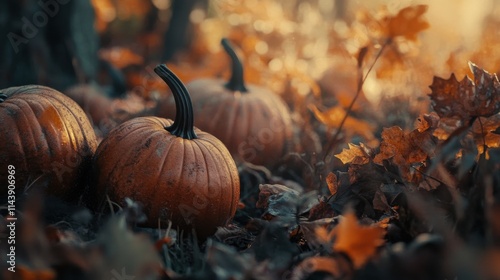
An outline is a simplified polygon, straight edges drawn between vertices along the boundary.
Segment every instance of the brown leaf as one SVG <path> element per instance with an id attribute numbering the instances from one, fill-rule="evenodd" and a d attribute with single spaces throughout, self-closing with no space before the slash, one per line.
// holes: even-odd
<path id="1" fill-rule="evenodd" d="M 491 74 L 484 70 L 479 68 L 474 64 L 469 62 L 470 68 L 474 75 L 473 81 L 469 77 L 465 77 L 459 82 L 453 73 L 448 80 L 446 80 L 435 76 L 433 82 L 430 87 L 432 91 L 430 95 L 433 108 L 441 118 L 457 118 L 463 121 L 467 121 L 472 117 L 489 117 L 500 112 L 500 83 L 496 74 Z"/>
<path id="2" fill-rule="evenodd" d="M 382 133 L 382 142 L 380 146 L 380 152 L 374 157 L 374 162 L 382 165 L 384 160 L 389 160 L 399 168 L 404 179 L 408 181 L 419 181 L 415 178 L 420 178 L 419 176 L 415 177 L 411 168 L 415 163 L 424 163 L 430 156 L 434 155 L 434 151 L 437 144 L 437 139 L 433 134 L 437 124 L 434 122 L 432 117 L 428 117 L 427 125 L 424 125 L 414 130 L 409 133 L 405 133 L 401 128 L 396 126 L 384 129 Z M 423 129 L 427 126 L 426 130 L 419 132 L 419 129 Z"/>
<path id="3" fill-rule="evenodd" d="M 375 193 L 373 200 L 373 207 L 374 209 L 385 213 L 389 213 L 391 212 L 391 208 L 389 204 L 388 203 L 387 199 L 383 192 L 381 190 L 377 190 Z"/>
<path id="4" fill-rule="evenodd" d="M 331 195 L 335 195 L 337 193 L 339 185 L 337 178 L 337 176 L 332 172 L 330 172 L 327 176 L 326 181 L 328 186 L 329 192 L 330 190 Z"/>
<path id="5" fill-rule="evenodd" d="M 309 212 L 308 219 L 310 221 L 319 220 L 317 219 L 331 218 L 335 217 L 337 214 L 330 204 L 325 200 L 327 199 L 323 199 L 317 204 L 311 208 Z"/>
<path id="6" fill-rule="evenodd" d="M 428 5 L 416 5 L 401 9 L 398 14 L 392 17 L 387 17 L 383 20 L 386 24 L 386 33 L 389 38 L 394 38 L 400 36 L 404 37 L 409 40 L 416 41 L 418 33 L 426 29 L 430 26 L 426 20 L 421 17 L 427 11 Z"/>
<path id="7" fill-rule="evenodd" d="M 349 149 L 343 149 L 342 152 L 334 156 L 341 160 L 343 164 L 351 163 L 352 164 L 357 164 L 362 165 L 368 163 L 370 159 L 368 155 L 361 146 L 356 145 L 351 143 L 348 143 L 348 145 Z"/>

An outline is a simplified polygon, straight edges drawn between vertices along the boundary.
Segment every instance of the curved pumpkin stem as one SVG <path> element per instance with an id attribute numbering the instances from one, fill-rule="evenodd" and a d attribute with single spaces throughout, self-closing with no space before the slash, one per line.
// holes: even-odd
<path id="1" fill-rule="evenodd" d="M 0 103 L 3 103 L 8 97 L 6 94 L 0 93 Z"/>
<path id="2" fill-rule="evenodd" d="M 223 38 L 221 41 L 222 46 L 231 59 L 232 65 L 232 74 L 230 79 L 228 83 L 226 83 L 225 87 L 230 90 L 233 91 L 247 92 L 248 91 L 245 86 L 243 73 L 244 73 L 242 64 L 231 44 L 227 38 Z"/>
<path id="3" fill-rule="evenodd" d="M 157 65 L 154 70 L 157 75 L 165 81 L 171 90 L 175 100 L 176 108 L 176 115 L 173 125 L 164 128 L 175 136 L 190 140 L 197 138 L 197 136 L 194 131 L 194 115 L 190 96 L 188 91 L 184 85 L 180 80 L 165 64 Z"/>

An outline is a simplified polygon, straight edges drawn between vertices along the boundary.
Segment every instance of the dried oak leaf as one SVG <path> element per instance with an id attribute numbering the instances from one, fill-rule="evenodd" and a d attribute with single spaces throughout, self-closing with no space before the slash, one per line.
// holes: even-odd
<path id="1" fill-rule="evenodd" d="M 364 146 L 361 142 L 359 146 L 351 143 L 348 143 L 348 149 L 343 149 L 342 152 L 334 156 L 341 160 L 343 164 L 348 164 L 346 163 L 362 165 L 367 163 L 370 161 L 370 157 L 366 151 Z"/>
<path id="2" fill-rule="evenodd" d="M 408 181 L 418 181 L 410 169 L 415 164 L 419 164 L 425 162 L 430 157 L 434 155 L 434 151 L 437 144 L 437 140 L 433 133 L 437 127 L 438 121 L 437 116 L 431 114 L 419 116 L 418 120 L 417 129 L 406 134 L 400 127 L 396 126 L 384 129 L 382 133 L 382 142 L 380 146 L 380 152 L 374 157 L 374 162 L 382 165 L 384 160 L 391 160 L 393 164 L 399 167 L 402 177 Z"/>
<path id="3" fill-rule="evenodd" d="M 317 228 L 316 233 L 318 240 L 328 244 L 334 239 L 333 250 L 338 252 L 342 252 L 348 255 L 352 261 L 355 268 L 360 268 L 371 258 L 375 256 L 378 247 L 384 244 L 385 229 L 380 225 L 378 223 L 373 226 L 363 226 L 358 223 L 358 220 L 355 214 L 352 210 L 348 210 L 343 216 L 338 225 L 330 232 L 322 227 Z"/>
<path id="4" fill-rule="evenodd" d="M 441 118 L 452 118 L 457 117 L 462 120 L 468 120 L 473 117 L 489 117 L 500 112 L 500 83 L 496 74 L 491 74 L 484 70 L 469 61 L 469 66 L 474 76 L 473 80 L 466 76 L 459 82 L 453 73 L 447 80 L 438 77 L 434 77 L 433 83 L 430 87 L 432 91 L 429 95 L 431 99 L 433 108 Z"/>
<path id="5" fill-rule="evenodd" d="M 401 9 L 397 15 L 390 17 L 386 17 L 383 21 L 386 27 L 386 33 L 389 38 L 393 38 L 401 36 L 409 40 L 416 41 L 418 33 L 426 29 L 430 26 L 426 20 L 421 17 L 427 11 L 428 5 L 416 5 Z"/>
<path id="6" fill-rule="evenodd" d="M 389 128 L 384 128 L 382 134 L 382 142 L 380 146 L 380 153 L 375 156 L 374 161 L 376 163 L 382 164 L 383 160 L 390 159 L 392 158 L 394 163 L 398 165 L 405 165 L 411 163 L 424 161 L 428 155 L 425 152 L 419 149 L 415 149 L 416 147 L 412 144 L 412 140 L 409 134 L 405 133 L 399 126 L 394 126 Z"/>

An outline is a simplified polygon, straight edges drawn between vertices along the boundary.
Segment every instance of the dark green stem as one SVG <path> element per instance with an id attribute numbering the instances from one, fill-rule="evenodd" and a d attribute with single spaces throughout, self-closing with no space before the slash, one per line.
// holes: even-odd
<path id="1" fill-rule="evenodd" d="M 0 103 L 3 103 L 8 97 L 8 96 L 2 93 L 0 93 Z"/>
<path id="2" fill-rule="evenodd" d="M 180 80 L 165 64 L 157 65 L 154 70 L 157 75 L 165 81 L 171 90 L 175 100 L 176 108 L 176 115 L 173 125 L 164 128 L 175 136 L 190 140 L 198 138 L 194 131 L 194 114 L 191 99 L 188 91 L 184 85 Z"/>
<path id="3" fill-rule="evenodd" d="M 227 38 L 223 38 L 221 41 L 222 46 L 231 59 L 232 65 L 232 72 L 230 80 L 226 83 L 225 87 L 230 90 L 233 91 L 247 92 L 248 91 L 245 86 L 244 79 L 244 73 L 242 64 L 231 44 Z"/>

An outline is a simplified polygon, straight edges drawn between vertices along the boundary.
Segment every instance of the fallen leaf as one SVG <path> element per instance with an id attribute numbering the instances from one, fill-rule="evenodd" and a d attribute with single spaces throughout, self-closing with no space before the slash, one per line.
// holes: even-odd
<path id="1" fill-rule="evenodd" d="M 469 61 L 469 66 L 474 76 L 473 81 L 469 77 L 465 77 L 459 82 L 453 73 L 447 80 L 438 77 L 434 77 L 433 83 L 430 87 L 432 91 L 429 95 L 431 99 L 433 108 L 441 118 L 450 118 L 457 117 L 464 122 L 468 121 L 471 117 L 489 117 L 500 112 L 500 83 L 496 74 L 491 74 L 484 70 Z"/>
<path id="2" fill-rule="evenodd" d="M 341 160 L 343 164 L 348 164 L 346 163 L 354 164 L 358 164 L 360 165 L 368 163 L 370 159 L 368 155 L 363 149 L 362 147 L 351 143 L 348 143 L 348 149 L 343 149 L 342 152 L 334 156 Z"/>
<path id="3" fill-rule="evenodd" d="M 430 27 L 429 23 L 424 19 L 422 18 L 423 14 L 427 11 L 428 7 L 427 5 L 416 5 L 401 9 L 397 15 L 391 17 L 387 17 L 383 20 L 386 25 L 386 33 L 389 38 L 393 38 L 401 36 L 409 40 L 414 41 L 417 39 L 417 34 L 422 31 Z"/>
<path id="4" fill-rule="evenodd" d="M 335 195 L 337 193 L 339 184 L 337 178 L 337 176 L 332 172 L 330 172 L 327 176 L 326 180 L 327 184 L 329 190 L 331 195 Z"/>
<path id="5" fill-rule="evenodd" d="M 404 179 L 408 181 L 415 181 L 413 171 L 410 169 L 416 164 L 423 164 L 429 158 L 434 155 L 434 152 L 437 145 L 437 139 L 433 134 L 436 127 L 434 126 L 429 126 L 425 131 L 419 132 L 418 128 L 406 134 L 400 127 L 395 126 L 388 128 L 384 128 L 382 135 L 382 142 L 380 146 L 380 152 L 374 157 L 374 162 L 378 164 L 383 165 L 384 160 L 389 160 L 400 169 L 401 174 Z M 430 122 L 434 125 L 435 123 Z"/>
<path id="6" fill-rule="evenodd" d="M 348 210 L 343 216 L 338 225 L 329 233 L 324 227 L 317 228 L 316 232 L 318 239 L 326 243 L 334 238 L 333 251 L 342 252 L 348 255 L 356 268 L 360 268 L 370 259 L 375 256 L 378 247 L 384 244 L 384 240 L 385 230 L 378 223 L 373 226 L 363 226 L 358 223 L 358 220 L 355 214 L 352 210 Z"/>

